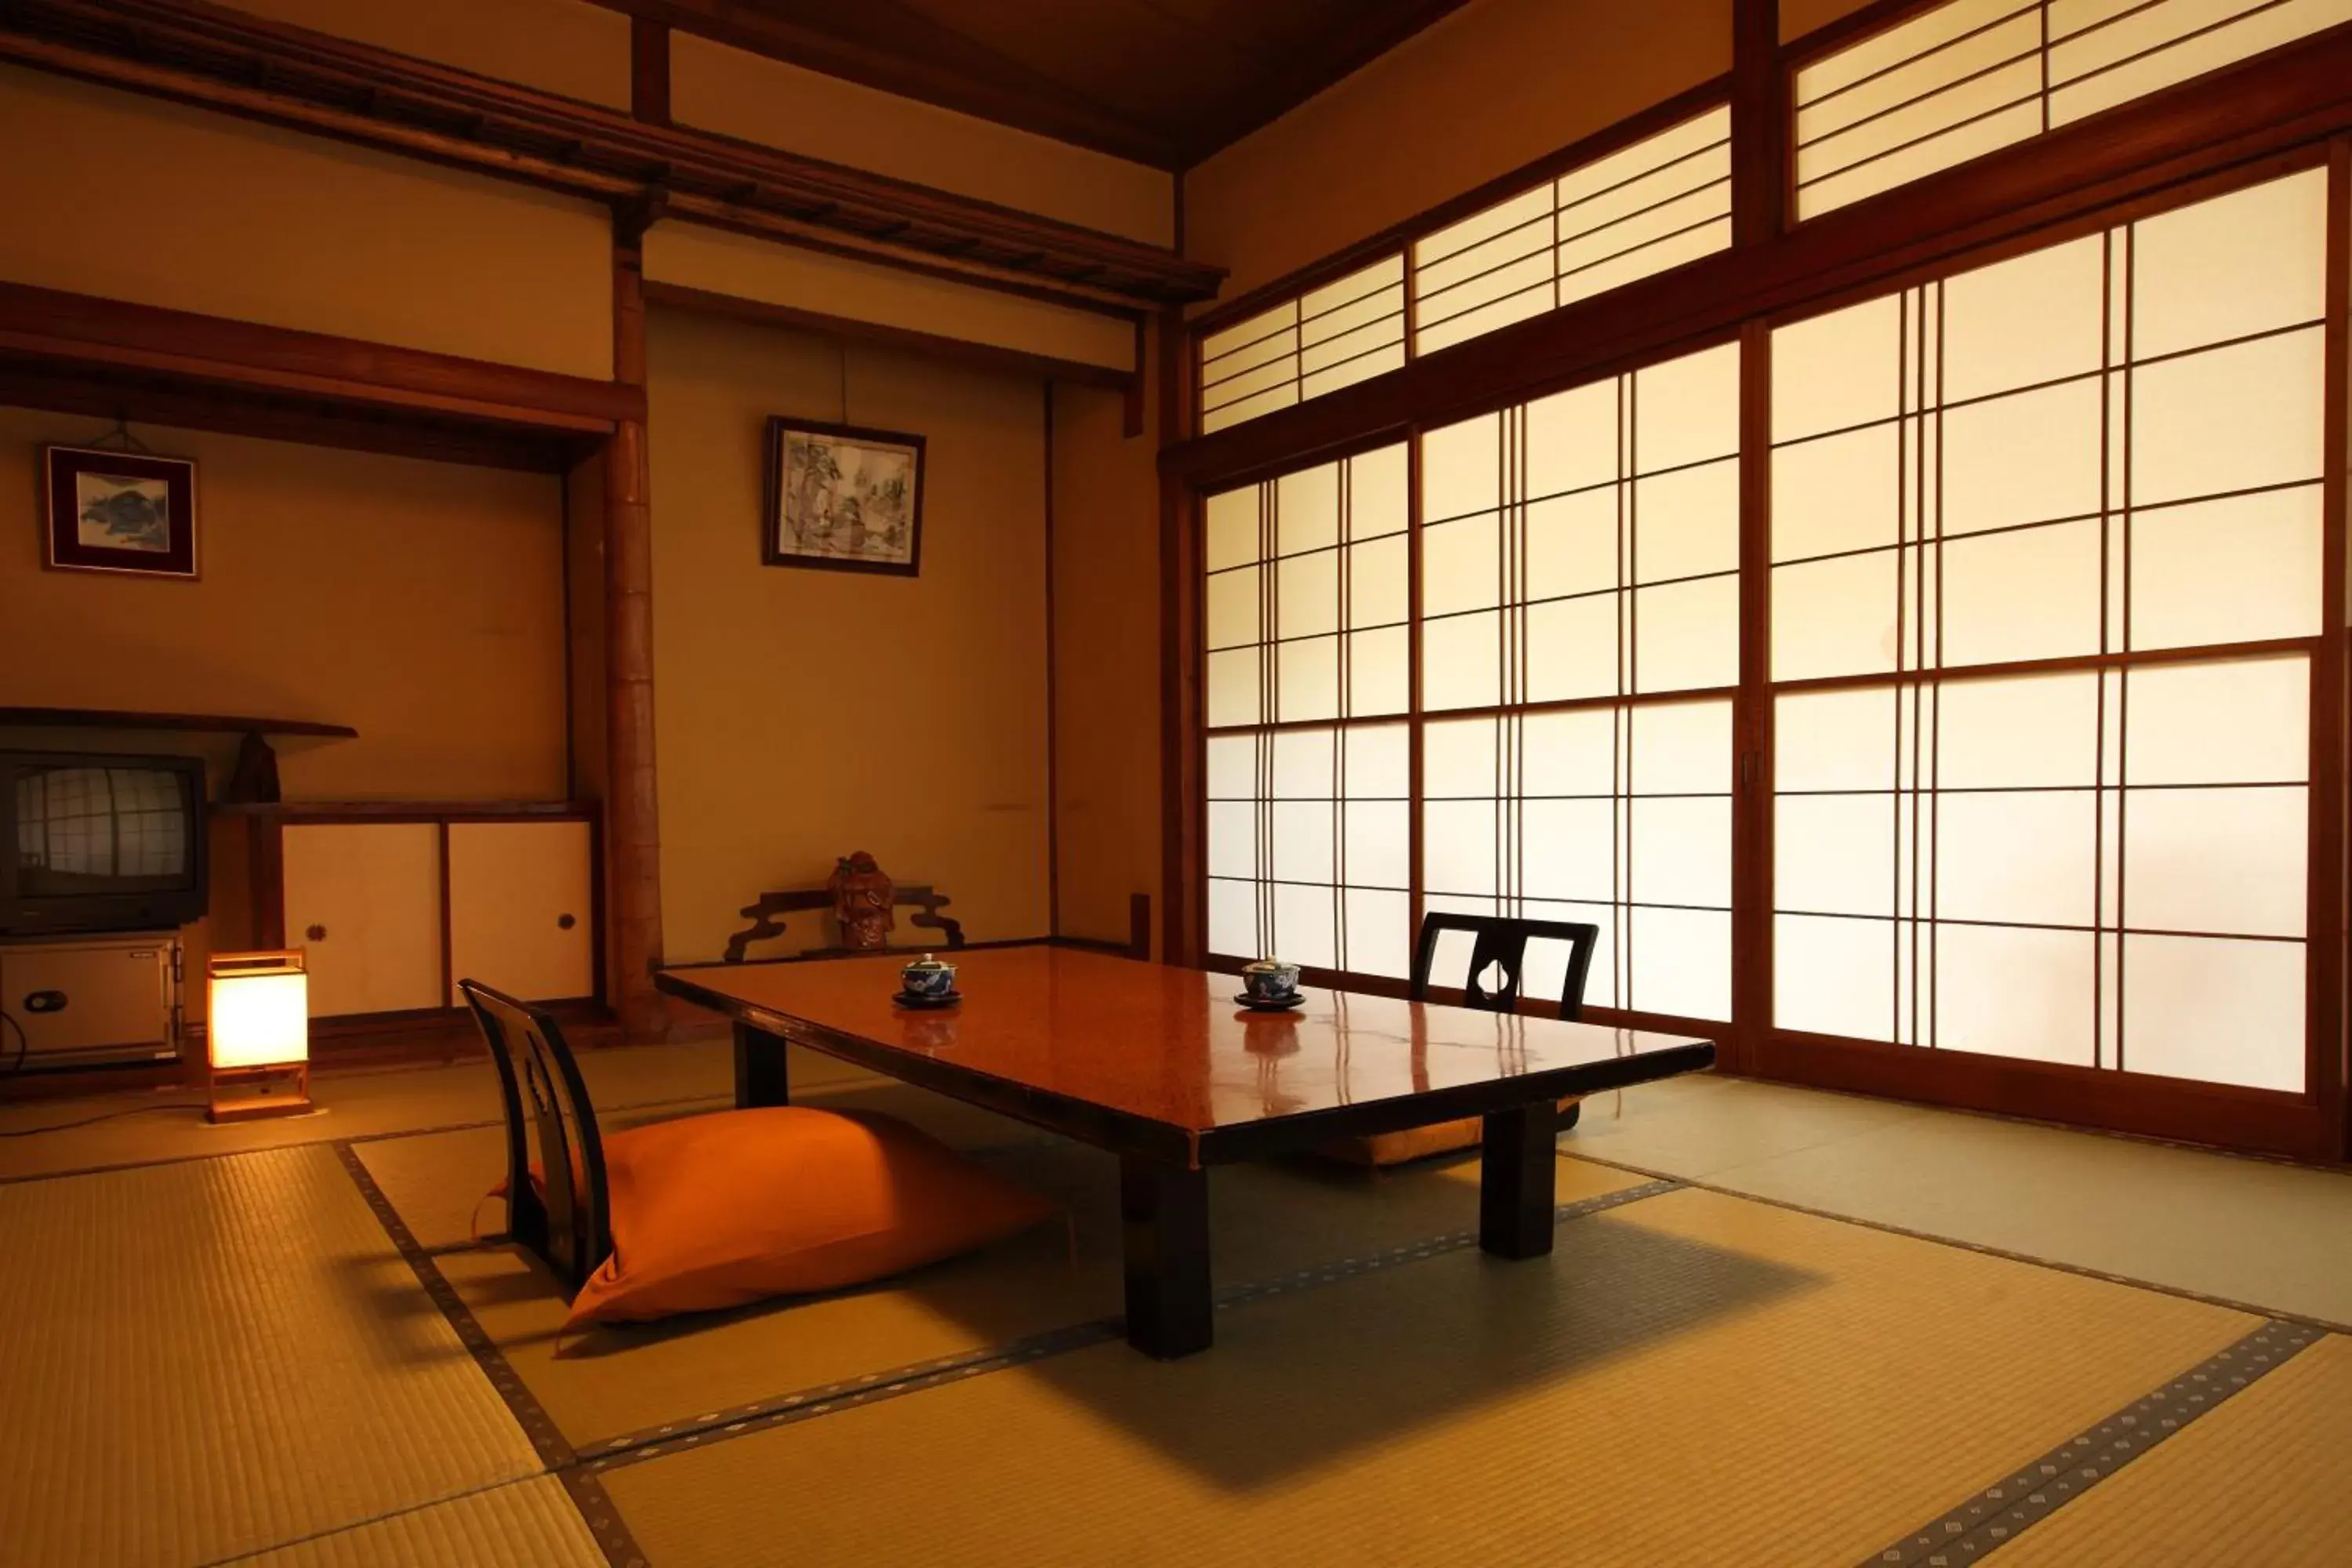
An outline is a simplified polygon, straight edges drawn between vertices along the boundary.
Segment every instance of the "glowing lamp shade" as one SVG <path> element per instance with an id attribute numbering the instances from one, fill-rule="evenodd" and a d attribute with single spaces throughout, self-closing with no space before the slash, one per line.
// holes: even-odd
<path id="1" fill-rule="evenodd" d="M 215 970 L 209 978 L 208 1033 L 213 1064 L 220 1068 L 239 1068 L 292 1063 L 308 1059 L 307 974 L 298 968 L 225 974 Z"/>
<path id="2" fill-rule="evenodd" d="M 212 1089 L 210 1113 L 215 1121 L 247 1116 L 289 1113 L 308 1109 L 308 985 L 302 954 L 299 951 L 215 954 L 209 960 L 207 1043 Z"/>

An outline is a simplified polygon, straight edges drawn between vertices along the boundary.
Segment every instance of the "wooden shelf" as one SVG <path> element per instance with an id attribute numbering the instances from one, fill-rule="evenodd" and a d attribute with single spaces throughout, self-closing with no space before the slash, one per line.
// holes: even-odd
<path id="1" fill-rule="evenodd" d="M 357 739 L 358 731 L 349 726 L 310 721 L 196 714 L 183 714 L 87 709 L 0 706 L 0 725 L 18 727 L 62 727 L 238 733 Z"/>
<path id="2" fill-rule="evenodd" d="M 343 820 L 380 819 L 425 821 L 518 817 L 578 817 L 594 815 L 595 802 L 580 800 L 534 801 L 355 801 L 297 800 L 268 802 L 215 802 L 211 808 L 218 816 Z"/>

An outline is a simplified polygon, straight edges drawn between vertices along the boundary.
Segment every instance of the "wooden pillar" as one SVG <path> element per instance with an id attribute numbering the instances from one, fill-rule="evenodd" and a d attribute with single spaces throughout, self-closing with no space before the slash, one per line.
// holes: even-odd
<path id="1" fill-rule="evenodd" d="M 626 1033 L 634 1037 L 660 1037 L 667 1029 L 667 1007 L 651 983 L 662 952 L 658 808 L 655 752 L 649 488 L 646 426 L 635 419 L 622 421 L 605 447 L 604 563 L 605 673 L 607 710 L 605 821 L 612 1003 Z M 646 381 L 641 240 L 658 210 L 649 204 L 615 212 L 614 272 L 614 380 L 641 387 Z"/>

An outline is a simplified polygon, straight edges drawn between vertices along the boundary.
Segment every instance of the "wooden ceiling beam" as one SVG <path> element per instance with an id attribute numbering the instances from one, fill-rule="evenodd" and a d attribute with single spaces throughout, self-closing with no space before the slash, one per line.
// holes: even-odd
<path id="1" fill-rule="evenodd" d="M 640 121 L 622 113 L 258 18 L 198 0 L 13 0 L 0 10 L 0 60 L 427 160 L 624 208 L 644 206 L 665 191 L 672 216 L 1114 315 L 1161 309 L 1213 298 L 1224 274 L 1161 248 L 732 139 Z M 266 64 L 270 88 L 250 85 Z"/>
<path id="2" fill-rule="evenodd" d="M 927 59 L 916 53 L 887 51 L 783 17 L 741 0 L 593 0 L 604 7 L 837 78 L 1159 168 L 1181 168 L 1184 152 L 1176 141 L 950 28 L 933 26 L 932 38 L 946 41 L 955 58 L 951 64 Z"/>

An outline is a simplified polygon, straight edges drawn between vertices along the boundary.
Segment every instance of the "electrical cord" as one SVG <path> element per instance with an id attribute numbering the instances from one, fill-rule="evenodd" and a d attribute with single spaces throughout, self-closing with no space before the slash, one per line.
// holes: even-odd
<path id="1" fill-rule="evenodd" d="M 204 1101 L 173 1101 L 104 1113 L 75 1121 L 25 1128 L 0 1130 L 0 1138 L 12 1138 L 82 1128 L 118 1119 L 162 1111 L 204 1109 Z"/>

